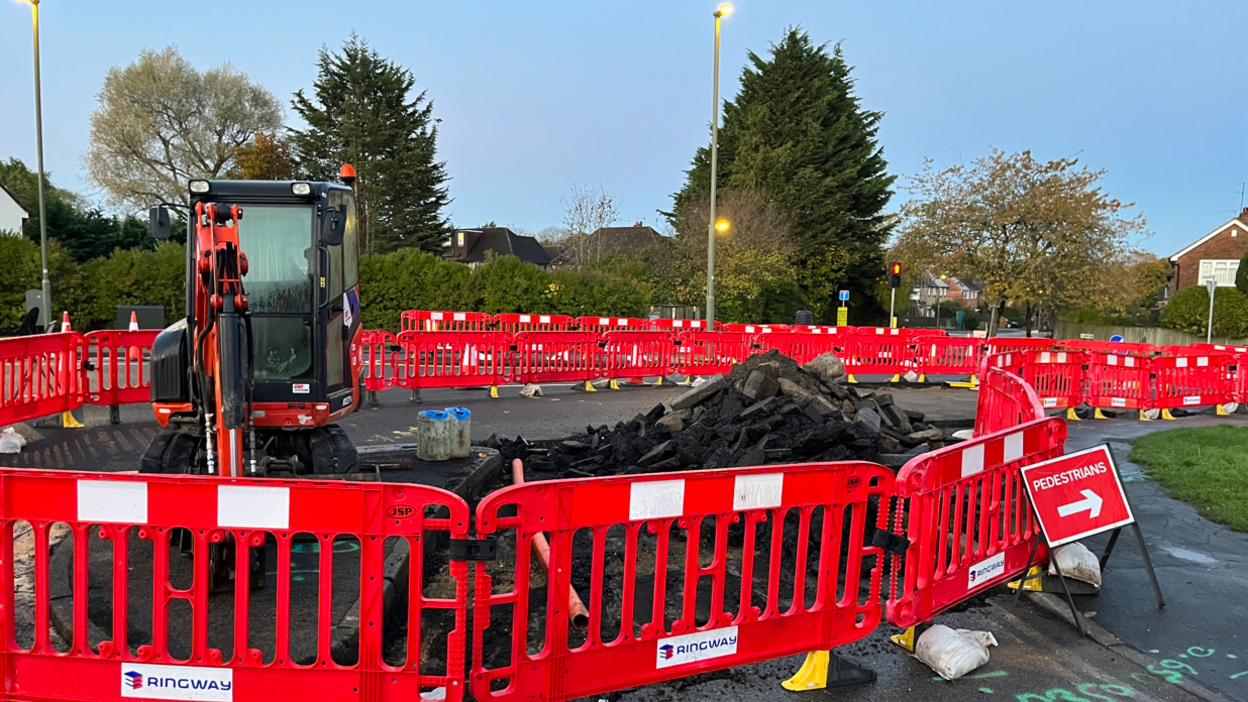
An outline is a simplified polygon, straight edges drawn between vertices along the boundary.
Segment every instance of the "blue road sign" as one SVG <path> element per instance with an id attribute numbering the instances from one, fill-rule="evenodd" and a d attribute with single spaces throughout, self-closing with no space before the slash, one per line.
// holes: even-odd
<path id="1" fill-rule="evenodd" d="M 1125 340 L 1123 336 L 1119 335 L 1114 335 L 1109 338 L 1109 342 L 1124 342 Z"/>
<path id="2" fill-rule="evenodd" d="M 849 290 L 840 290 L 839 293 L 839 300 L 844 302 L 849 300 Z"/>

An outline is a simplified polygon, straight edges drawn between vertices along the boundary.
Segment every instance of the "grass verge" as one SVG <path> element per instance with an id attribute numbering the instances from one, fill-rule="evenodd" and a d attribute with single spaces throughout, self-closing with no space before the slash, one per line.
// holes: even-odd
<path id="1" fill-rule="evenodd" d="M 1130 459 L 1144 466 L 1149 475 L 1171 491 L 1172 496 L 1195 506 L 1202 516 L 1236 530 L 1248 532 L 1248 427 L 1223 425 L 1210 427 L 1176 429 L 1149 434 L 1134 441 Z"/>

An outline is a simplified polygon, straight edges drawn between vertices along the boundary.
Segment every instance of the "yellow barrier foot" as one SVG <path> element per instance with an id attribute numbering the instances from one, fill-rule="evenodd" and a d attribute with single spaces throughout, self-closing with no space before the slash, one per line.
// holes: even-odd
<path id="1" fill-rule="evenodd" d="M 900 634 L 894 635 L 890 637 L 890 641 L 909 652 L 914 653 L 916 634 L 915 627 L 910 627 Z"/>
<path id="2" fill-rule="evenodd" d="M 826 688 L 827 681 L 830 652 L 826 651 L 815 651 L 808 654 L 802 666 L 794 676 L 782 683 L 783 688 L 792 691 L 800 691 Z"/>
<path id="3" fill-rule="evenodd" d="M 494 399 L 498 399 L 499 397 L 498 390 L 497 386 L 491 386 L 489 396 Z"/>
<path id="4" fill-rule="evenodd" d="M 925 374 L 921 374 L 918 379 L 918 383 L 924 383 L 926 382 L 926 378 Z"/>
<path id="5" fill-rule="evenodd" d="M 1229 416 L 1232 414 L 1226 410 L 1224 405 L 1220 404 L 1216 406 L 1216 416 Z"/>
<path id="6" fill-rule="evenodd" d="M 664 378 L 663 376 L 659 376 L 656 381 L 653 385 L 658 386 L 664 385 L 663 384 Z"/>
<path id="7" fill-rule="evenodd" d="M 1045 570 L 1045 566 L 1033 566 L 1027 573 L 1026 580 L 1017 580 L 1006 583 L 1009 589 L 1016 590 L 1021 586 L 1024 591 L 1035 591 L 1039 592 L 1043 591 L 1042 584 L 1042 577 Z"/>
<path id="8" fill-rule="evenodd" d="M 1146 411 L 1141 409 L 1139 412 L 1139 421 L 1152 421 L 1152 419 L 1147 416 Z"/>
<path id="9" fill-rule="evenodd" d="M 69 410 L 62 413 L 62 426 L 65 428 L 85 428 L 85 425 L 79 422 Z"/>
<path id="10" fill-rule="evenodd" d="M 598 390 L 592 386 L 592 382 L 587 380 L 584 384 L 584 390 L 587 392 L 595 392 Z M 611 382 L 614 383 L 614 381 Z"/>
<path id="11" fill-rule="evenodd" d="M 1169 409 L 1163 409 L 1161 412 L 1161 418 L 1164 420 L 1174 421 L 1175 417 L 1171 413 Z"/>
<path id="12" fill-rule="evenodd" d="M 1067 421 L 1082 421 L 1078 416 L 1074 407 L 1069 407 L 1071 408 L 1067 408 L 1066 417 Z"/>
<path id="13" fill-rule="evenodd" d="M 694 376 L 687 376 L 684 380 L 676 384 L 683 386 L 688 386 L 693 384 Z"/>
<path id="14" fill-rule="evenodd" d="M 896 383 L 900 382 L 900 374 L 896 374 L 890 379 L 889 383 Z"/>
<path id="15" fill-rule="evenodd" d="M 847 382 L 850 383 L 857 383 L 857 382 L 853 375 L 851 374 L 847 374 Z"/>
<path id="16" fill-rule="evenodd" d="M 1093 419 L 1104 420 L 1108 418 L 1102 413 L 1100 408 L 1094 408 Z"/>
<path id="17" fill-rule="evenodd" d="M 610 389 L 615 390 L 619 390 L 620 388 L 616 379 L 611 379 L 609 383 Z"/>

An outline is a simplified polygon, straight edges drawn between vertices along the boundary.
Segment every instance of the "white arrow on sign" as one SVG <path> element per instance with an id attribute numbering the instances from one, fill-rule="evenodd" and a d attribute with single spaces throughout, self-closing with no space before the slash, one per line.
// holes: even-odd
<path id="1" fill-rule="evenodd" d="M 1085 510 L 1089 511 L 1090 518 L 1096 518 L 1100 513 L 1103 501 L 1099 495 L 1090 489 L 1081 490 L 1084 499 L 1064 505 L 1058 507 L 1058 515 L 1064 517 L 1069 516 Z"/>

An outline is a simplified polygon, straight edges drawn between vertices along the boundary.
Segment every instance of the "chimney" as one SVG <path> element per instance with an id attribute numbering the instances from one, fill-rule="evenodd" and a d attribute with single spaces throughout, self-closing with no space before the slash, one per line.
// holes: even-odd
<path id="1" fill-rule="evenodd" d="M 1239 216 L 1238 219 L 1248 225 L 1248 207 L 1245 207 Z"/>
<path id="2" fill-rule="evenodd" d="M 642 227 L 643 225 L 642 221 L 636 221 L 634 225 L 634 227 Z M 1245 212 L 1248 213 L 1248 209 L 1246 209 Z"/>

